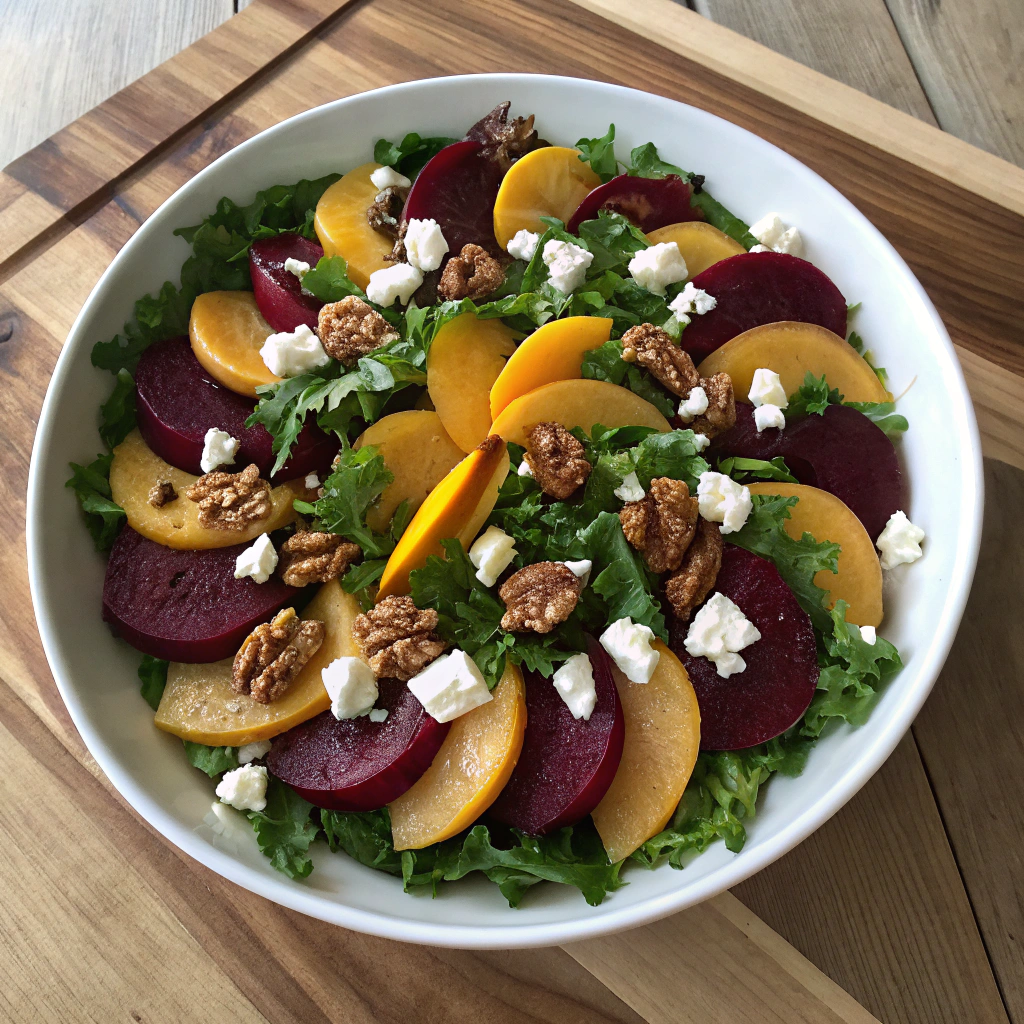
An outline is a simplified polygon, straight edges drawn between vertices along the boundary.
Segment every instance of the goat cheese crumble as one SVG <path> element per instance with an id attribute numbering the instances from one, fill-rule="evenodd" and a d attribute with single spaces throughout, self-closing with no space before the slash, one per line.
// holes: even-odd
<path id="1" fill-rule="evenodd" d="M 506 247 L 507 252 L 513 257 L 528 262 L 532 260 L 536 252 L 540 239 L 540 234 L 521 228 L 509 241 Z"/>
<path id="2" fill-rule="evenodd" d="M 571 657 L 553 673 L 552 683 L 575 719 L 589 721 L 596 704 L 596 689 L 591 662 L 586 653 L 579 653 Z"/>
<path id="3" fill-rule="evenodd" d="M 321 671 L 321 678 L 326 691 L 331 700 L 331 712 L 337 720 L 353 719 L 369 713 L 378 697 L 378 689 L 373 671 L 361 658 L 344 656 L 334 660 Z"/>
<path id="4" fill-rule="evenodd" d="M 897 511 L 891 516 L 876 542 L 876 546 L 881 553 L 881 564 L 883 568 L 891 569 L 898 565 L 911 563 L 922 557 L 921 541 L 925 539 L 925 531 L 911 523 L 904 511 Z"/>
<path id="5" fill-rule="evenodd" d="M 680 320 L 684 317 L 689 320 L 688 314 L 704 315 L 714 309 L 717 305 L 717 299 L 704 290 L 696 287 L 692 282 L 688 282 L 680 293 L 669 304 L 669 308 Z"/>
<path id="6" fill-rule="evenodd" d="M 408 188 L 413 184 L 410 179 L 389 166 L 381 166 L 370 175 L 370 180 L 378 190 L 383 190 L 389 187 Z"/>
<path id="7" fill-rule="evenodd" d="M 722 523 L 721 534 L 737 533 L 743 526 L 752 510 L 752 501 L 749 488 L 739 484 L 726 475 L 718 472 L 709 471 L 701 474 L 697 490 L 699 514 L 708 521 Z"/>
<path id="8" fill-rule="evenodd" d="M 276 376 L 284 378 L 297 376 L 325 366 L 329 363 L 330 359 L 317 336 L 305 323 L 298 325 L 294 331 L 276 333 L 269 336 L 260 350 L 260 354 L 267 368 Z"/>
<path id="9" fill-rule="evenodd" d="M 267 739 L 246 744 L 239 747 L 237 753 L 237 758 L 240 765 L 244 765 L 261 758 L 265 757 L 271 750 L 271 744 Z"/>
<path id="10" fill-rule="evenodd" d="M 266 583 L 278 565 L 278 554 L 268 534 L 264 533 L 253 544 L 237 556 L 234 574 L 234 578 L 239 579 L 250 577 L 257 583 Z"/>
<path id="11" fill-rule="evenodd" d="M 266 792 L 268 780 L 267 767 L 248 764 L 226 772 L 216 787 L 215 792 L 222 802 L 242 811 L 263 811 L 266 806 Z"/>
<path id="12" fill-rule="evenodd" d="M 756 408 L 765 405 L 772 405 L 784 410 L 788 405 L 788 398 L 783 387 L 778 373 L 767 368 L 757 368 L 754 373 L 747 397 Z"/>
<path id="13" fill-rule="evenodd" d="M 680 420 L 685 423 L 691 423 L 696 417 L 706 413 L 709 403 L 708 397 L 704 388 L 700 386 L 694 386 L 686 398 L 680 401 L 677 411 Z"/>
<path id="14" fill-rule="evenodd" d="M 432 219 L 409 219 L 404 240 L 408 263 L 420 271 L 429 272 L 439 268 L 444 257 L 449 252 L 449 246 L 436 220 Z"/>
<path id="15" fill-rule="evenodd" d="M 397 299 L 404 305 L 408 303 L 414 293 L 423 283 L 423 273 L 408 263 L 398 263 L 373 272 L 370 276 L 366 289 L 366 294 L 369 301 L 383 307 L 390 307 Z"/>
<path id="16" fill-rule="evenodd" d="M 656 295 L 665 295 L 667 286 L 685 280 L 688 275 L 686 264 L 676 242 L 665 242 L 656 244 L 637 252 L 628 263 L 628 270 L 636 282 Z"/>
<path id="17" fill-rule="evenodd" d="M 204 444 L 200 463 L 203 474 L 212 472 L 222 465 L 227 465 L 233 462 L 240 446 L 240 442 L 225 431 L 217 428 L 209 428 L 204 437 Z"/>
<path id="18" fill-rule="evenodd" d="M 714 663 L 719 676 L 725 678 L 744 671 L 746 667 L 745 661 L 738 653 L 761 638 L 761 634 L 733 601 L 719 591 L 713 595 L 696 614 L 689 627 L 684 643 L 685 648 L 692 657 L 704 656 Z"/>
<path id="19" fill-rule="evenodd" d="M 593 260 L 593 254 L 581 247 L 574 244 L 554 239 L 550 239 L 544 246 L 542 258 L 549 271 L 551 285 L 567 296 L 584 283 L 586 272 Z"/>
<path id="20" fill-rule="evenodd" d="M 624 617 L 611 624 L 599 637 L 599 642 L 628 680 L 635 683 L 644 684 L 649 682 L 660 659 L 660 653 L 651 646 L 654 636 L 653 631 L 647 626 L 635 623 L 628 617 Z"/>
<path id="21" fill-rule="evenodd" d="M 642 500 L 645 496 L 645 492 L 635 472 L 629 472 L 623 479 L 621 484 L 613 492 L 615 496 L 624 502 L 634 502 Z"/>
<path id="22" fill-rule="evenodd" d="M 440 723 L 448 722 L 493 699 L 480 670 L 472 659 L 461 649 L 456 649 L 447 654 L 442 655 L 408 681 L 408 688 L 432 717 Z"/>
<path id="23" fill-rule="evenodd" d="M 786 226 L 777 213 L 768 213 L 750 227 L 750 233 L 764 246 L 774 252 L 790 254 L 796 256 L 802 255 L 803 243 L 802 238 L 797 228 Z"/>
<path id="24" fill-rule="evenodd" d="M 470 548 L 468 555 L 471 562 L 477 569 L 476 578 L 487 587 L 493 587 L 501 574 L 512 562 L 516 554 L 514 539 L 498 527 L 493 525 L 487 528 L 476 540 Z"/>

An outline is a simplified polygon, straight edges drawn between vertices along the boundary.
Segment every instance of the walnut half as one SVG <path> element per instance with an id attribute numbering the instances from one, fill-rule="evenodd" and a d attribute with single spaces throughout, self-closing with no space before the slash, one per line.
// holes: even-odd
<path id="1" fill-rule="evenodd" d="M 577 605 L 582 588 L 582 580 L 562 562 L 547 561 L 529 565 L 513 574 L 500 588 L 499 595 L 507 607 L 500 627 L 506 631 L 547 633 L 570 616 Z"/>
<path id="2" fill-rule="evenodd" d="M 203 475 L 186 490 L 186 497 L 199 505 L 199 524 L 204 528 L 241 531 L 252 523 L 266 518 L 271 514 L 272 506 L 269 482 L 260 478 L 258 466 L 251 464 L 243 470 L 235 474 L 217 471 Z"/>
<path id="3" fill-rule="evenodd" d="M 686 482 L 665 477 L 652 480 L 650 489 L 642 500 L 626 504 L 619 514 L 624 534 L 631 545 L 643 553 L 646 562 L 651 571 L 658 573 L 678 569 L 696 531 L 698 516 L 698 500 L 691 497 Z"/>
<path id="4" fill-rule="evenodd" d="M 359 358 L 396 339 L 400 336 L 377 310 L 358 297 L 350 295 L 336 302 L 324 305 L 319 311 L 317 333 L 327 354 L 347 366 L 353 366 Z"/>
<path id="5" fill-rule="evenodd" d="M 468 298 L 474 301 L 485 297 L 500 287 L 504 280 L 504 270 L 498 261 L 479 245 L 470 243 L 463 246 L 459 254 L 450 258 L 444 268 L 437 288 L 438 296 L 445 300 L 458 300 Z"/>
<path id="6" fill-rule="evenodd" d="M 699 375 L 689 354 L 678 345 L 666 331 L 650 323 L 643 323 L 627 330 L 622 337 L 623 352 L 622 357 L 626 362 L 634 362 L 646 369 L 670 392 L 681 398 L 687 396 L 699 382 Z"/>
<path id="7" fill-rule="evenodd" d="M 325 583 L 338 578 L 361 553 L 360 547 L 337 534 L 298 530 L 281 545 L 279 552 L 279 571 L 283 582 L 290 586 L 301 587 L 314 583 Z"/>
<path id="8" fill-rule="evenodd" d="M 352 629 L 353 636 L 377 677 L 395 678 L 406 681 L 413 677 L 441 654 L 448 645 L 433 633 L 438 623 L 438 613 L 432 609 L 418 609 L 410 596 L 389 596 L 380 601 L 377 605 L 355 619 Z"/>
<path id="9" fill-rule="evenodd" d="M 559 500 L 564 500 L 586 483 L 592 469 L 581 443 L 561 424 L 552 422 L 543 422 L 537 424 L 527 432 L 527 451 L 524 457 L 543 492 Z"/>
<path id="10" fill-rule="evenodd" d="M 232 669 L 232 689 L 238 693 L 247 693 L 259 703 L 267 704 L 281 697 L 302 668 L 322 644 L 325 634 L 324 623 L 318 620 L 300 620 L 292 607 L 278 613 L 270 623 L 261 624 L 247 637 L 235 657 Z"/>
<path id="11" fill-rule="evenodd" d="M 699 517 L 694 538 L 687 550 L 678 569 L 665 581 L 665 593 L 676 617 L 683 622 L 688 621 L 693 611 L 704 599 L 714 586 L 721 567 L 723 544 L 719 525 Z"/>

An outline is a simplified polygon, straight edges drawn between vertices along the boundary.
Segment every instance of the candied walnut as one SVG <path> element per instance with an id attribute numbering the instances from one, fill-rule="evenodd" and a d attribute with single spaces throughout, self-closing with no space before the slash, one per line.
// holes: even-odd
<path id="1" fill-rule="evenodd" d="M 289 586 L 301 587 L 314 583 L 325 583 L 338 578 L 361 553 L 359 546 L 336 534 L 298 530 L 281 545 L 279 552 L 279 569 L 282 580 Z"/>
<path id="2" fill-rule="evenodd" d="M 463 246 L 459 255 L 450 258 L 444 268 L 437 289 L 438 295 L 445 300 L 459 300 L 466 298 L 477 300 L 485 297 L 500 287 L 504 280 L 504 271 L 500 263 L 481 246 L 470 243 Z"/>
<path id="3" fill-rule="evenodd" d="M 438 613 L 432 609 L 419 610 L 409 596 L 388 596 L 353 622 L 352 633 L 377 677 L 396 678 L 406 682 L 442 654 L 447 644 L 433 633 L 438 621 Z"/>
<path id="4" fill-rule="evenodd" d="M 514 573 L 500 588 L 499 595 L 507 609 L 501 621 L 501 628 L 510 631 L 530 631 L 547 634 L 558 624 L 566 620 L 577 605 L 582 588 L 582 580 L 562 562 L 549 561 L 532 564 Z"/>
<path id="5" fill-rule="evenodd" d="M 324 305 L 319 312 L 317 333 L 324 349 L 328 355 L 348 366 L 354 365 L 359 358 L 398 338 L 398 334 L 378 311 L 358 297 L 350 295 L 336 302 Z"/>
<path id="6" fill-rule="evenodd" d="M 515 160 L 539 146 L 538 134 L 534 127 L 534 116 L 507 119 L 511 101 L 504 101 L 469 129 L 465 138 L 483 143 L 486 153 L 506 171 Z"/>
<path id="7" fill-rule="evenodd" d="M 148 497 L 148 503 L 155 508 L 161 508 L 177 499 L 178 495 L 172 483 L 167 480 L 162 480 L 153 486 L 149 492 Z"/>
<path id="8" fill-rule="evenodd" d="M 687 396 L 700 379 L 691 357 L 676 343 L 666 331 L 648 322 L 628 329 L 622 336 L 623 353 L 622 358 L 629 362 L 636 362 L 650 372 L 667 390 L 680 397 Z"/>
<path id="9" fill-rule="evenodd" d="M 322 644 L 325 634 L 324 623 L 318 620 L 300 620 L 292 607 L 278 613 L 272 621 L 259 626 L 247 637 L 235 657 L 232 669 L 232 689 L 238 693 L 246 693 L 259 703 L 267 704 L 281 697 L 302 668 Z"/>
<path id="10" fill-rule="evenodd" d="M 665 594 L 677 618 L 684 622 L 688 621 L 693 611 L 704 599 L 714 586 L 722 562 L 723 544 L 719 524 L 699 518 L 695 535 L 685 554 L 679 567 L 665 582 Z"/>
<path id="11" fill-rule="evenodd" d="M 694 537 L 698 518 L 698 500 L 691 497 L 686 482 L 665 477 L 653 479 L 648 492 L 642 500 L 625 504 L 619 514 L 624 534 L 631 545 L 643 553 L 646 562 L 651 571 L 658 573 L 678 569 L 685 553 Z"/>
<path id="12" fill-rule="evenodd" d="M 373 202 L 367 210 L 367 221 L 373 229 L 393 239 L 397 239 L 399 234 L 399 223 L 409 189 L 396 186 L 389 186 L 378 192 Z"/>
<path id="13" fill-rule="evenodd" d="M 562 425 L 554 422 L 541 422 L 527 432 L 527 451 L 524 457 L 528 463 L 538 484 L 545 493 L 559 500 L 564 500 L 586 483 L 592 468 L 586 457 L 582 444 Z"/>
<path id="14" fill-rule="evenodd" d="M 704 389 L 708 399 L 708 407 L 705 413 L 697 417 L 686 426 L 698 433 L 702 433 L 710 439 L 735 425 L 736 415 L 733 387 L 730 375 L 722 372 L 700 380 L 700 384 Z"/>
<path id="15" fill-rule="evenodd" d="M 249 524 L 269 517 L 272 507 L 269 483 L 260 478 L 258 466 L 251 464 L 242 471 L 234 474 L 215 470 L 202 476 L 186 490 L 186 497 L 199 504 L 199 524 L 204 528 L 228 530 L 244 530 Z"/>

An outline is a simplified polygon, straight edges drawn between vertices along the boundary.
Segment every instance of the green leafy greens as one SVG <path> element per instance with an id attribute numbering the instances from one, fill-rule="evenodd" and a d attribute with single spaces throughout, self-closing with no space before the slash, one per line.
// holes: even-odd
<path id="1" fill-rule="evenodd" d="M 112 500 L 109 477 L 113 454 L 99 455 L 88 467 L 71 462 L 72 476 L 64 485 L 74 491 L 84 514 L 87 526 L 97 551 L 104 552 L 109 550 L 126 520 L 126 512 Z"/>
<path id="2" fill-rule="evenodd" d="M 158 708 L 166 685 L 169 662 L 149 655 L 143 655 L 138 671 L 138 676 L 141 684 L 140 691 L 142 696 L 155 712 Z"/>
<path id="3" fill-rule="evenodd" d="M 874 403 L 845 402 L 844 397 L 839 391 L 828 386 L 825 374 L 818 379 L 808 370 L 802 385 L 789 399 L 789 403 L 785 410 L 787 421 L 813 414 L 823 415 L 829 405 L 846 405 L 859 411 L 870 419 L 891 438 L 897 438 L 909 428 L 908 420 L 896 411 L 895 402 Z"/>
<path id="4" fill-rule="evenodd" d="M 460 140 L 446 137 L 422 137 L 415 132 L 406 134 L 400 142 L 395 144 L 385 139 L 378 140 L 374 147 L 374 159 L 377 163 L 395 168 L 398 172 L 412 179 L 427 162 L 443 148 Z"/>

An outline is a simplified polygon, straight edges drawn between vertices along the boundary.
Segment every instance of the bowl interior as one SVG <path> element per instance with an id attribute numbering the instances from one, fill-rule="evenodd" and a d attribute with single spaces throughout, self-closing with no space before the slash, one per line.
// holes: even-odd
<path id="1" fill-rule="evenodd" d="M 835 812 L 877 769 L 907 729 L 938 673 L 961 615 L 976 560 L 981 514 L 980 445 L 967 392 L 947 334 L 919 284 L 888 242 L 835 189 L 790 156 L 748 132 L 701 110 L 635 91 L 588 81 L 537 76 L 495 75 L 431 80 L 375 91 L 318 108 L 276 126 L 220 158 L 167 201 L 124 247 L 89 297 L 61 354 L 40 419 L 29 484 L 28 545 L 33 598 L 44 645 L 61 693 L 94 758 L 140 814 L 179 847 L 221 874 L 277 902 L 347 927 L 410 941 L 483 947 L 550 944 L 629 927 L 688 906 L 735 884 L 788 850 Z M 183 758 L 180 742 L 153 729 L 151 711 L 137 695 L 137 653 L 111 637 L 99 614 L 105 560 L 93 551 L 70 492 L 64 488 L 68 461 L 86 462 L 100 450 L 95 411 L 112 386 L 110 377 L 89 364 L 91 344 L 118 333 L 136 298 L 177 277 L 188 248 L 171 231 L 200 221 L 223 194 L 246 202 L 259 187 L 350 168 L 366 160 L 377 137 L 398 138 L 408 131 L 456 136 L 492 106 L 508 98 L 518 113 L 535 112 L 542 135 L 561 145 L 602 133 L 614 121 L 620 156 L 652 139 L 665 159 L 706 175 L 710 191 L 748 223 L 773 210 L 805 237 L 808 258 L 833 278 L 849 302 L 864 303 L 852 324 L 883 366 L 911 427 L 900 448 L 909 487 L 906 511 L 927 532 L 926 558 L 888 575 L 883 633 L 899 647 L 906 665 L 863 728 L 838 730 L 818 744 L 802 777 L 772 780 L 739 856 L 717 844 L 683 871 L 630 869 L 627 885 L 598 908 L 589 908 L 577 891 L 554 885 L 538 886 L 513 914 L 495 886 L 472 880 L 447 888 L 437 900 L 404 894 L 396 880 L 321 849 L 309 880 L 296 883 L 277 873 L 258 851 L 248 822 L 234 811 L 211 812 L 212 785 Z"/>

